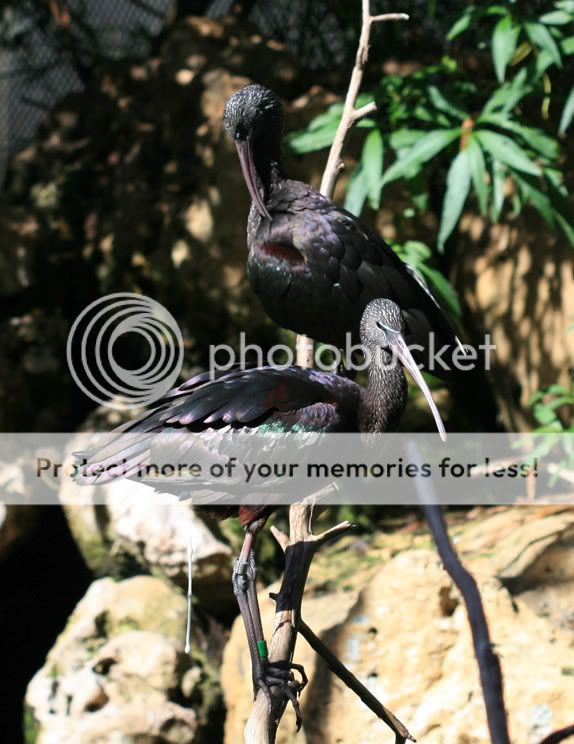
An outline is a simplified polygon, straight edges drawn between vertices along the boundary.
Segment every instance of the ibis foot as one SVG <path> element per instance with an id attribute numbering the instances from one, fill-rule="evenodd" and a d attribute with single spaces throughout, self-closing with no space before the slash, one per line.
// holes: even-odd
<path id="1" fill-rule="evenodd" d="M 296 715 L 296 730 L 299 731 L 302 724 L 302 717 L 299 702 L 297 698 L 308 683 L 308 678 L 302 665 L 290 662 L 283 661 L 269 662 L 265 665 L 264 671 L 254 679 L 254 689 L 261 689 L 264 694 L 271 710 L 273 703 L 270 687 L 278 687 L 292 704 Z M 298 671 L 301 676 L 300 680 L 296 680 L 292 670 Z"/>

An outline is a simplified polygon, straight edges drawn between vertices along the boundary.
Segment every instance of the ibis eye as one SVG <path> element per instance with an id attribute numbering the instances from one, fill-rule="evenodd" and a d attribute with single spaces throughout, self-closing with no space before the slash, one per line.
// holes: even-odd
<path id="1" fill-rule="evenodd" d="M 247 133 L 246 129 L 242 124 L 238 125 L 237 124 L 234 135 L 235 140 L 242 141 L 246 139 L 247 139 Z"/>
<path id="2" fill-rule="evenodd" d="M 377 327 L 387 333 L 393 333 L 393 329 L 388 326 L 385 325 L 382 321 L 378 320 L 376 322 Z"/>

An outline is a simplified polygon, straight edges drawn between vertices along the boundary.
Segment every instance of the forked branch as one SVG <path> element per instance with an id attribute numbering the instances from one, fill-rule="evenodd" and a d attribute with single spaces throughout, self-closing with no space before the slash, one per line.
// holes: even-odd
<path id="1" fill-rule="evenodd" d="M 357 109 L 356 104 L 363 78 L 364 70 L 368 57 L 371 30 L 373 24 L 388 21 L 409 20 L 408 14 L 402 13 L 391 13 L 380 15 L 370 15 L 370 0 L 361 0 L 362 8 L 362 26 L 355 61 L 343 108 L 343 112 L 332 143 L 320 187 L 321 193 L 329 198 L 332 198 L 336 182 L 343 165 L 341 157 L 344 144 L 348 132 L 357 121 L 376 111 L 376 104 L 372 102 Z M 296 357 L 298 366 L 311 367 L 313 360 L 313 340 L 303 335 L 298 335 L 296 343 Z"/>

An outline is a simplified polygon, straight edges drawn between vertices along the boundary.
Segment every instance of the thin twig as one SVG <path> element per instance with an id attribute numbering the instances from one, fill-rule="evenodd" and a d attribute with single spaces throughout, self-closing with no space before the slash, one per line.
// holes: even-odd
<path id="1" fill-rule="evenodd" d="M 338 176 L 343 167 L 341 156 L 346 136 L 355 122 L 376 110 L 376 104 L 372 102 L 358 109 L 355 108 L 363 77 L 364 68 L 368 59 L 370 37 L 372 24 L 389 21 L 409 20 L 408 14 L 402 13 L 391 13 L 374 16 L 370 14 L 370 0 L 361 0 L 362 8 L 362 20 L 361 31 L 354 65 L 344 104 L 342 115 L 331 147 L 321 183 L 320 190 L 323 195 L 332 198 Z M 306 336 L 298 335 L 296 342 L 296 353 L 297 365 L 305 367 L 311 367 L 313 363 L 313 341 Z"/>
<path id="2" fill-rule="evenodd" d="M 368 57 L 370 36 L 372 24 L 385 21 L 408 20 L 409 16 L 403 13 L 392 13 L 376 16 L 370 15 L 370 5 L 369 0 L 362 0 L 362 26 L 354 65 L 344 104 L 342 115 L 331 147 L 320 187 L 320 192 L 331 199 L 340 170 L 341 156 L 346 137 L 353 124 L 359 117 L 355 108 L 357 98 L 359 94 L 362 82 L 364 70 Z M 371 106 L 363 116 L 376 110 L 376 106 Z"/>
<path id="3" fill-rule="evenodd" d="M 396 741 L 402 744 L 407 740 L 416 741 L 399 719 L 376 698 L 355 676 L 328 648 L 301 618 L 299 624 L 299 632 L 305 639 L 311 647 L 324 661 L 332 673 L 339 677 L 344 684 L 360 698 L 363 703 L 395 733 Z"/>
<path id="4" fill-rule="evenodd" d="M 441 507 L 437 503 L 432 483 L 425 479 L 417 478 L 415 482 L 420 502 L 441 559 L 445 569 L 461 593 L 465 604 L 472 635 L 474 650 L 478 665 L 489 729 L 492 744 L 510 744 L 504 699 L 502 674 L 499 660 L 492 647 L 488 626 L 480 593 L 474 578 L 462 564 L 449 537 Z M 422 462 L 418 448 L 413 441 L 407 445 L 410 460 L 418 465 Z"/>

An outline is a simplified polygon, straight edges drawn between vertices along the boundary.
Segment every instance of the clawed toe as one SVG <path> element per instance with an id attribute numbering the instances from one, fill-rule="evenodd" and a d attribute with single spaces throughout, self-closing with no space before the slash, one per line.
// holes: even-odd
<path id="1" fill-rule="evenodd" d="M 270 690 L 271 687 L 277 687 L 282 691 L 293 706 L 296 716 L 296 728 L 298 732 L 302 724 L 302 717 L 298 697 L 309 681 L 302 665 L 284 661 L 277 661 L 279 662 L 268 663 L 264 675 L 255 680 L 255 686 L 263 691 L 271 709 L 272 706 L 272 698 Z M 292 670 L 298 671 L 302 680 L 296 680 Z"/>

